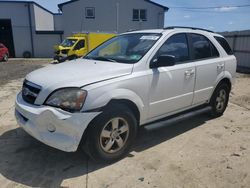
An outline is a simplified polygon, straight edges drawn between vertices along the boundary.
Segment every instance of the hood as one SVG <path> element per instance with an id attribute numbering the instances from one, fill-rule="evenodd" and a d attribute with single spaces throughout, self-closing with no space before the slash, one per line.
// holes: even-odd
<path id="1" fill-rule="evenodd" d="M 110 62 L 89 60 L 81 59 L 71 61 L 56 65 L 50 65 L 44 68 L 42 68 L 32 72 L 26 76 L 26 80 L 27 80 L 40 86 L 44 89 L 52 90 L 65 87 L 81 87 L 92 83 L 114 78 L 126 75 L 131 74 L 133 68 L 133 64 L 127 64 Z"/>
<path id="2" fill-rule="evenodd" d="M 73 47 L 64 47 L 60 45 L 55 45 L 54 48 L 55 51 L 59 51 L 64 49 L 68 50 L 66 49 L 71 49 Z"/>

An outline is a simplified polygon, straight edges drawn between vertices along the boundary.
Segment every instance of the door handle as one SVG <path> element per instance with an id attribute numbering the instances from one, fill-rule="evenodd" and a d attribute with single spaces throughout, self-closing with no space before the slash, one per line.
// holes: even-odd
<path id="1" fill-rule="evenodd" d="M 185 76 L 188 77 L 193 76 L 195 72 L 193 69 L 191 70 L 189 70 L 185 71 Z"/>

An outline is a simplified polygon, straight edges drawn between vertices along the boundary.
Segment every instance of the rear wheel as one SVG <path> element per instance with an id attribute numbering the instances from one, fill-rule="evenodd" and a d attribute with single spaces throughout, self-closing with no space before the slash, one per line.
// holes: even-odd
<path id="1" fill-rule="evenodd" d="M 211 113 L 213 117 L 218 117 L 222 115 L 223 115 L 224 111 L 225 111 L 228 104 L 230 89 L 230 87 L 225 83 L 220 83 L 222 84 L 218 85 L 213 94 L 210 103 L 210 107 L 211 105 L 212 109 Z"/>
<path id="2" fill-rule="evenodd" d="M 89 155 L 93 159 L 96 161 L 109 162 L 113 162 L 118 160 L 125 156 L 128 153 L 131 146 L 136 137 L 137 129 L 137 122 L 133 114 L 130 109 L 123 105 L 113 105 L 109 107 L 101 114 L 89 125 L 90 127 L 87 133 L 87 138 L 84 149 Z"/>

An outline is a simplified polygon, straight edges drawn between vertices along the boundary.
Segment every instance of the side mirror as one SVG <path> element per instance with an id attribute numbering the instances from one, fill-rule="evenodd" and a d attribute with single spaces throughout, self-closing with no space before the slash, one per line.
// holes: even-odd
<path id="1" fill-rule="evenodd" d="M 157 68 L 161 67 L 174 66 L 175 64 L 175 57 L 171 55 L 162 55 L 160 56 L 156 59 L 153 60 L 150 65 L 150 68 Z"/>

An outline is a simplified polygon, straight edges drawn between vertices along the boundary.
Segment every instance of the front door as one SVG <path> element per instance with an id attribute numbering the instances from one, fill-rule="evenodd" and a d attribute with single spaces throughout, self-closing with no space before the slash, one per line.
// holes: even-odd
<path id="1" fill-rule="evenodd" d="M 192 106 L 193 97 L 193 93 L 195 84 L 195 64 L 190 61 L 190 57 L 189 53 L 187 35 L 184 33 L 180 33 L 169 37 L 163 45 L 156 54 L 152 61 L 157 63 L 157 58 L 161 55 L 173 55 L 176 61 L 176 65 L 167 67 L 152 69 L 152 73 L 149 80 L 151 85 L 149 96 L 149 118 L 152 118 L 163 115 L 182 109 Z"/>
<path id="2" fill-rule="evenodd" d="M 83 56 L 87 53 L 87 49 L 85 43 L 85 41 L 86 40 L 82 39 L 78 41 L 74 48 L 75 54 L 78 58 L 79 57 Z"/>

